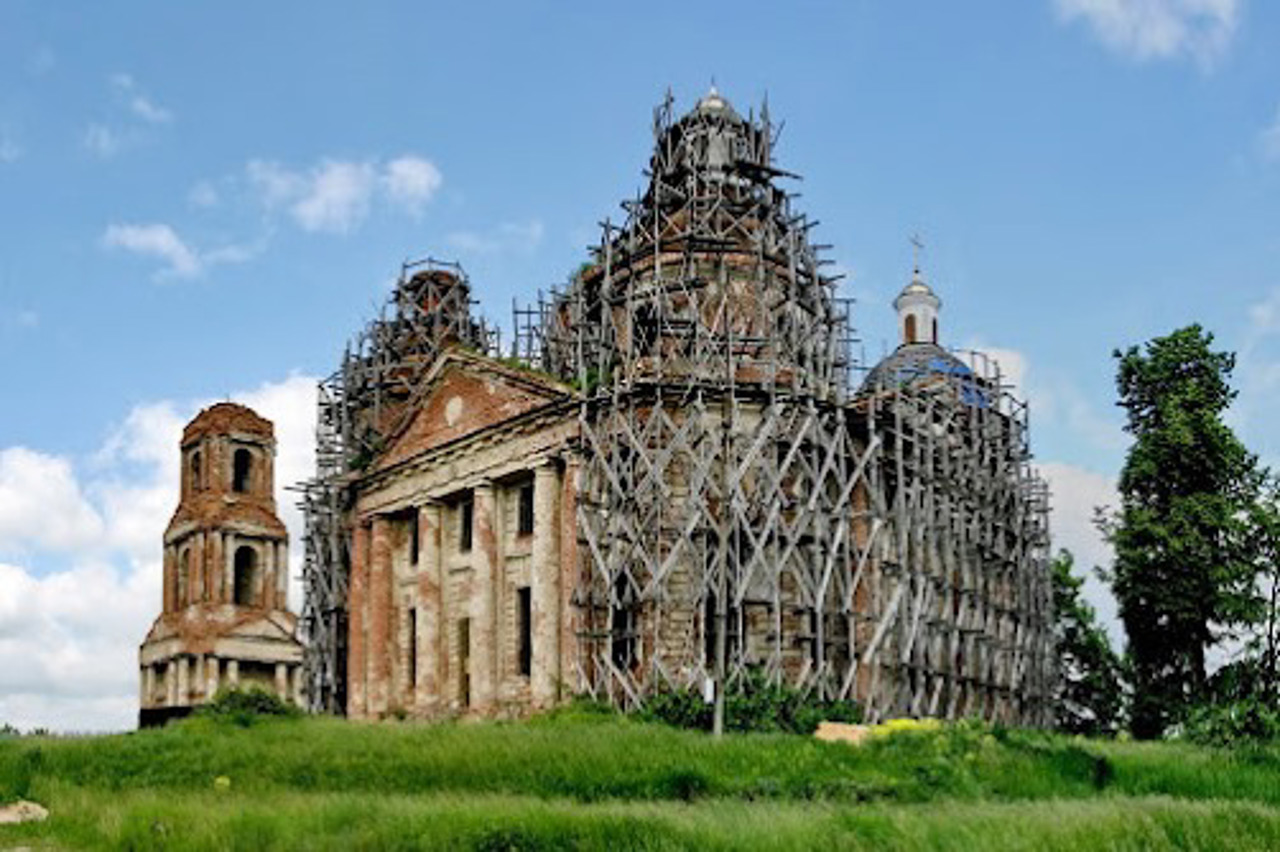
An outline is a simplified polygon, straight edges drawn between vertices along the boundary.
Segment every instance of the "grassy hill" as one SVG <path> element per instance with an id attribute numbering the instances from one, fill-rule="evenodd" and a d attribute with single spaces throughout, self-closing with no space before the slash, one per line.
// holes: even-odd
<path id="1" fill-rule="evenodd" d="M 1178 744 L 1104 743 L 963 724 L 934 732 L 904 732 L 857 748 L 789 735 L 731 735 L 718 742 L 708 736 L 599 713 L 568 711 L 530 722 L 423 725 L 350 723 L 331 719 L 260 719 L 248 726 L 200 717 L 162 730 L 82 739 L 0 738 L 0 800 L 24 797 L 46 804 L 54 814 L 46 824 L 0 827 L 0 847 L 175 849 L 589 848 L 630 849 L 715 848 L 809 849 L 1280 848 L 1280 751 L 1225 752 Z"/>

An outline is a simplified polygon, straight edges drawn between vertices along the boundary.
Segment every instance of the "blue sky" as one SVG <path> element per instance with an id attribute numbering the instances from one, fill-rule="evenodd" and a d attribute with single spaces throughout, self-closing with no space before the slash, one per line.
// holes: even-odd
<path id="1" fill-rule="evenodd" d="M 229 396 L 253 403 L 279 423 L 281 483 L 307 474 L 314 380 L 334 367 L 344 341 L 375 309 L 404 260 L 429 255 L 463 262 L 489 317 L 509 329 L 511 303 L 566 278 L 605 219 L 642 185 L 653 109 L 669 86 L 683 111 L 714 82 L 742 112 L 768 98 L 773 117 L 784 121 L 778 164 L 804 176 L 794 187 L 858 301 L 855 320 L 869 362 L 896 342 L 890 301 L 910 275 L 912 233 L 925 239 L 924 274 L 943 299 L 943 342 L 994 351 L 1031 401 L 1035 456 L 1054 485 L 1056 538 L 1091 565 L 1107 557 L 1087 522 L 1093 505 L 1109 500 L 1126 443 L 1114 404 L 1112 351 L 1198 320 L 1240 356 L 1232 421 L 1251 448 L 1278 463 L 1280 356 L 1280 7 L 1246 0 L 1050 0 L 952 3 L 514 4 L 279 4 L 66 3 L 0 0 L 0 532 L 0 720 L 76 728 L 128 727 L 134 712 L 134 652 L 158 606 L 160 534 L 176 499 L 176 434 L 200 405 Z M 297 516 L 280 495 L 285 518 L 297 534 Z"/>

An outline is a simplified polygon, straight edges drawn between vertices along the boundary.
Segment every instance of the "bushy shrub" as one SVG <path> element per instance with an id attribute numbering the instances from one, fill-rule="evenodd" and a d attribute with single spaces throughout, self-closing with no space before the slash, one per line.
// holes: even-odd
<path id="1" fill-rule="evenodd" d="M 219 690 L 213 700 L 199 707 L 197 711 L 198 715 L 229 721 L 244 727 L 252 725 L 256 718 L 264 716 L 294 718 L 302 716 L 302 712 L 298 707 L 259 687 L 251 687 L 247 689 L 230 688 Z"/>
<path id="2" fill-rule="evenodd" d="M 763 670 L 754 670 L 745 678 L 732 683 L 725 696 L 725 730 L 740 732 L 779 732 L 811 734 L 821 721 L 861 722 L 861 711 L 855 702 L 819 699 L 816 695 L 781 684 L 770 683 Z M 664 691 L 651 696 L 639 713 L 642 718 L 688 729 L 711 730 L 713 722 L 713 705 L 706 702 L 700 692 L 690 689 Z"/>
<path id="3" fill-rule="evenodd" d="M 1193 709 L 1183 727 L 1183 735 L 1191 741 L 1206 745 L 1229 746 L 1256 744 L 1280 739 L 1280 713 L 1261 698 L 1255 697 L 1212 704 L 1202 705 Z"/>

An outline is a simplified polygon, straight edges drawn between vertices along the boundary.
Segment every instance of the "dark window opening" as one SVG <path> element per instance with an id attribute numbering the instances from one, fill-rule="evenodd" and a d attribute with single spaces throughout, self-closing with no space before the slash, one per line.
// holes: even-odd
<path id="1" fill-rule="evenodd" d="M 254 587 L 256 583 L 256 554 L 253 548 L 246 546 L 241 546 L 235 551 L 234 562 L 233 603 L 240 606 L 251 606 L 254 602 Z"/>
<path id="2" fill-rule="evenodd" d="M 620 572 L 614 583 L 614 598 L 612 608 L 611 655 L 614 666 L 625 671 L 632 670 L 637 661 L 636 648 L 637 622 L 634 597 L 626 575 Z"/>
<path id="3" fill-rule="evenodd" d="M 460 552 L 468 552 L 472 549 L 474 510 L 474 503 L 472 499 L 466 499 L 460 506 L 460 525 L 459 548 Z"/>
<path id="4" fill-rule="evenodd" d="M 408 683 L 411 696 L 416 689 L 417 679 L 417 615 L 416 608 L 410 607 L 407 614 L 408 632 Z"/>
<path id="5" fill-rule="evenodd" d="M 933 317 L 932 322 L 932 342 L 937 345 L 938 339 L 938 334 L 937 319 Z"/>
<path id="6" fill-rule="evenodd" d="M 517 529 L 518 535 L 531 535 L 534 530 L 534 482 L 529 482 L 520 486 L 519 492 L 518 519 Z"/>
<path id="7" fill-rule="evenodd" d="M 201 475 L 201 456 L 199 451 L 196 451 L 191 454 L 190 463 L 191 487 L 193 491 L 197 491 L 202 488 Z"/>
<path id="8" fill-rule="evenodd" d="M 459 699 L 463 707 L 469 707 L 471 703 L 470 646 L 470 618 L 463 618 L 458 621 L 459 671 Z"/>
<path id="9" fill-rule="evenodd" d="M 232 489 L 238 493 L 243 493 L 248 490 L 252 463 L 252 457 L 249 450 L 242 448 L 236 450 L 233 457 L 233 478 Z"/>
<path id="10" fill-rule="evenodd" d="M 916 343 L 917 331 L 916 318 L 914 314 L 908 314 L 905 320 L 905 343 Z"/>
<path id="11" fill-rule="evenodd" d="M 532 627 L 531 588 L 526 586 L 517 588 L 517 609 L 519 644 L 518 653 L 518 673 L 522 676 L 530 676 L 532 666 Z"/>
<path id="12" fill-rule="evenodd" d="M 420 539 L 419 536 L 419 515 L 416 509 L 413 509 L 408 519 L 409 523 L 409 556 L 411 565 L 417 565 L 419 560 Z"/>

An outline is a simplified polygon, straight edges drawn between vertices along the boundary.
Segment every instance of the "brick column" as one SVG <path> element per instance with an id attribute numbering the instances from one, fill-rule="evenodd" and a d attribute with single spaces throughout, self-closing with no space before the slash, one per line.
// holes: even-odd
<path id="1" fill-rule="evenodd" d="M 156 666 L 154 664 L 146 666 L 144 674 L 144 694 L 143 707 L 150 707 L 154 706 L 155 698 Z"/>
<path id="2" fill-rule="evenodd" d="M 169 612 L 176 610 L 176 555 L 175 548 L 171 546 L 166 546 L 164 551 L 163 566 L 162 601 L 162 611 Z"/>
<path id="3" fill-rule="evenodd" d="M 536 467 L 534 489 L 534 523 L 531 559 L 531 626 L 532 648 L 531 692 L 534 709 L 543 709 L 555 703 L 561 677 L 559 662 L 560 601 L 558 504 L 559 500 L 559 473 L 556 461 L 552 458 Z"/>
<path id="4" fill-rule="evenodd" d="M 366 620 L 369 531 L 368 527 L 357 521 L 353 534 L 349 596 L 349 618 L 347 715 L 354 719 L 366 718 L 368 711 L 368 705 L 366 689 Z"/>
<path id="5" fill-rule="evenodd" d="M 166 662 L 165 673 L 166 705 L 171 707 L 177 705 L 178 694 L 177 659 L 171 659 Z"/>
<path id="6" fill-rule="evenodd" d="M 577 639 L 575 619 L 577 615 L 573 602 L 573 594 L 579 580 L 578 547 L 578 532 L 576 512 L 577 488 L 579 468 L 576 456 L 568 453 L 560 490 L 559 513 L 560 534 L 559 541 L 560 608 L 559 612 L 560 662 L 562 677 L 568 678 L 577 666 L 580 650 Z M 569 690 L 584 689 L 587 684 L 580 682 L 564 684 Z"/>
<path id="7" fill-rule="evenodd" d="M 288 609 L 288 598 L 287 600 L 289 574 L 288 545 L 286 541 L 282 541 L 275 544 L 277 571 L 276 608 L 283 610 Z"/>
<path id="8" fill-rule="evenodd" d="M 190 693 L 189 660 L 185 655 L 181 655 L 176 659 L 177 667 L 176 687 L 177 695 L 175 704 L 182 706 L 190 704 Z"/>
<path id="9" fill-rule="evenodd" d="M 437 711 L 444 702 L 444 670 L 442 664 L 446 657 L 442 581 L 442 510 L 439 504 L 425 504 L 419 511 L 419 536 L 418 589 L 419 613 L 417 621 L 418 634 L 417 651 L 418 681 L 415 687 L 414 704 L 417 710 L 430 713 Z"/>
<path id="10" fill-rule="evenodd" d="M 224 567 L 223 588 L 223 595 L 222 602 L 227 603 L 234 603 L 234 556 L 236 541 L 234 534 L 230 533 L 224 533 L 223 538 Z"/>
<path id="11" fill-rule="evenodd" d="M 211 697 L 206 693 L 205 666 L 205 659 L 204 655 L 195 655 L 191 681 L 191 693 L 193 697 L 193 704 L 198 697 L 206 698 Z"/>
<path id="12" fill-rule="evenodd" d="M 497 673 L 496 584 L 498 580 L 498 546 L 496 493 L 492 483 L 486 482 L 474 488 L 472 564 L 473 568 L 471 641 L 470 645 L 472 706 L 477 712 L 486 713 L 492 710 L 496 695 Z"/>
<path id="13" fill-rule="evenodd" d="M 391 657 L 393 651 L 390 632 L 391 625 L 392 589 L 391 552 L 389 521 L 384 517 L 378 516 L 373 519 L 370 537 L 368 596 L 367 700 L 369 715 L 376 717 L 387 712 L 390 693 Z"/>
<path id="14" fill-rule="evenodd" d="M 210 579 L 210 592 L 209 601 L 216 603 L 222 603 L 225 599 L 223 577 L 225 562 L 223 550 L 223 535 L 216 531 L 208 536 L 208 560 Z"/>
<path id="15" fill-rule="evenodd" d="M 212 655 L 207 658 L 206 669 L 206 677 L 207 681 L 206 692 L 210 698 L 215 697 L 220 687 L 220 678 L 219 674 L 220 664 L 220 659 Z"/>

